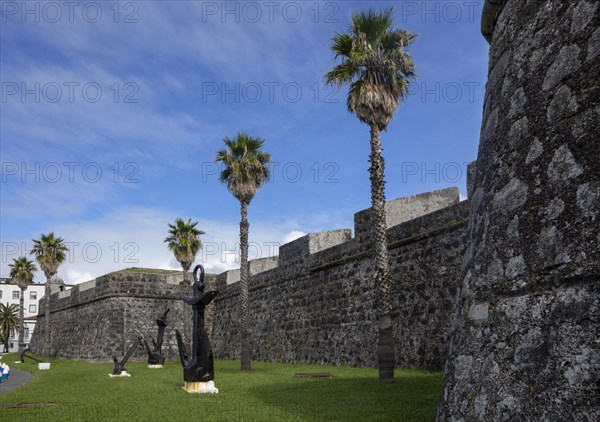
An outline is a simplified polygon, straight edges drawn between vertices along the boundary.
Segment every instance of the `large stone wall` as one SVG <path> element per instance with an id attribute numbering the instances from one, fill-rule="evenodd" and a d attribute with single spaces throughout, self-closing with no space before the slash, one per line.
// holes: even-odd
<path id="1" fill-rule="evenodd" d="M 600 421 L 600 94 L 600 3 L 592 0 L 548 1 L 487 0 L 482 25 L 483 33 L 491 41 L 489 71 L 481 136 L 469 222 L 468 244 L 461 275 L 461 286 L 438 418 L 451 421 L 494 420 Z"/>
<path id="2" fill-rule="evenodd" d="M 280 247 L 278 267 L 252 275 L 250 282 L 251 338 L 253 359 L 267 361 L 320 363 L 368 366 L 376 366 L 375 346 L 377 339 L 376 319 L 373 304 L 373 263 L 371 247 L 358 239 L 350 239 L 350 229 L 307 235 Z M 442 369 L 447 347 L 447 332 L 457 289 L 457 279 L 464 247 L 469 202 L 465 201 L 388 229 L 391 276 L 395 291 L 396 310 L 395 322 L 397 366 L 416 367 L 438 370 Z M 217 358 L 234 359 L 239 357 L 238 316 L 239 283 L 228 284 L 228 273 L 222 273 L 217 280 L 220 295 L 215 299 L 214 352 Z M 356 226 L 355 233 L 364 231 L 363 227 Z M 356 222 L 368 224 L 365 219 L 358 218 Z"/>
<path id="3" fill-rule="evenodd" d="M 251 305 L 253 359 L 268 361 L 326 363 L 375 367 L 376 321 L 373 306 L 372 257 L 371 244 L 362 237 L 353 238 L 350 228 L 307 235 L 280 247 L 279 256 L 251 261 L 250 295 Z M 457 203 L 458 190 L 452 189 L 445 192 L 420 196 L 419 213 L 423 214 L 435 207 L 442 199 L 453 205 L 389 228 L 390 265 L 397 312 L 395 316 L 397 366 L 441 370 L 447 349 L 447 332 L 457 290 L 457 277 L 464 248 L 468 202 Z M 182 322 L 192 318 L 179 299 L 184 291 L 188 295 L 191 287 L 178 285 L 182 275 L 128 270 L 109 274 L 52 295 L 53 356 L 93 360 L 109 360 L 114 352 L 120 357 L 140 333 L 147 338 L 156 334 L 155 318 L 168 306 L 171 310 L 163 348 L 168 359 L 178 358 L 174 330 L 189 332 Z M 221 291 L 213 303 L 214 320 L 207 314 L 207 331 L 212 332 L 214 353 L 217 358 L 235 359 L 239 356 L 238 292 L 239 269 L 217 275 L 207 275 L 207 282 Z M 365 233 L 369 223 L 368 213 L 361 211 L 355 217 L 355 233 Z M 42 351 L 43 324 L 38 324 L 31 345 L 33 351 Z M 398 211 L 415 200 L 410 198 L 404 201 L 392 201 L 393 208 Z M 139 348 L 132 359 L 144 359 L 145 353 Z M 430 206 L 423 201 L 431 198 Z"/>
<path id="4" fill-rule="evenodd" d="M 174 332 L 178 328 L 184 335 L 185 340 L 189 341 L 189 326 L 184 327 L 182 315 L 184 311 L 183 304 L 180 298 L 182 294 L 191 295 L 191 287 L 177 284 L 182 280 L 181 274 L 155 274 L 143 272 L 114 272 L 52 295 L 51 318 L 53 329 L 53 341 L 50 355 L 55 357 L 94 360 L 110 360 L 113 353 L 121 358 L 130 345 L 139 335 L 143 335 L 151 345 L 151 337 L 156 338 L 157 331 L 156 318 L 169 306 L 168 323 L 164 337 L 163 352 L 168 359 L 176 359 L 178 355 Z M 44 335 L 43 326 L 44 313 L 39 315 L 30 346 L 33 352 L 42 352 Z M 132 358 L 141 359 L 147 356 L 143 348 L 139 346 Z M 207 275 L 206 282 L 213 283 L 214 275 Z"/>

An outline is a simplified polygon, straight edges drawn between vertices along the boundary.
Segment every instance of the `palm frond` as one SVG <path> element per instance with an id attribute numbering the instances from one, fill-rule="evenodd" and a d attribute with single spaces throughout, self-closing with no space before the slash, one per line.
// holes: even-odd
<path id="1" fill-rule="evenodd" d="M 356 62 L 348 60 L 338 65 L 332 70 L 325 75 L 325 80 L 326 84 L 330 85 L 341 86 L 354 80 L 360 75 L 360 67 L 356 65 Z"/>
<path id="2" fill-rule="evenodd" d="M 40 264 L 40 268 L 45 272 L 46 276 L 50 276 L 54 274 L 61 263 L 65 261 L 66 257 L 65 253 L 68 249 L 61 237 L 55 237 L 54 233 L 50 231 L 49 235 L 41 234 L 39 239 L 34 239 L 33 242 L 34 245 L 32 249 L 31 254 L 35 256 L 36 261 Z"/>
<path id="3" fill-rule="evenodd" d="M 25 257 L 21 257 L 17 259 L 13 259 L 13 263 L 9 265 L 11 268 L 10 273 L 10 277 L 16 281 L 20 288 L 26 288 L 27 285 L 33 283 L 33 274 L 37 269 L 33 261 L 29 260 Z"/>
<path id="4" fill-rule="evenodd" d="M 356 39 L 361 41 L 361 47 L 367 49 L 376 49 L 379 45 L 381 39 L 391 26 L 393 22 L 392 14 L 394 9 L 391 7 L 382 12 L 380 12 L 371 8 L 366 12 L 363 11 L 359 12 L 352 17 L 352 25 L 349 32 L 353 33 Z"/>
<path id="5" fill-rule="evenodd" d="M 20 326 L 19 317 L 19 313 L 20 309 L 19 305 L 13 304 L 9 304 L 8 302 L 5 304 L 0 303 L 0 330 L 5 338 L 8 339 L 12 333 L 17 331 Z"/>
<path id="6" fill-rule="evenodd" d="M 186 221 L 181 218 L 177 218 L 174 224 L 168 224 L 169 230 L 169 235 L 164 241 L 172 252 L 177 260 L 181 264 L 186 272 L 194 261 L 198 251 L 202 248 L 202 244 L 199 238 L 204 232 L 196 228 L 198 222 L 194 222 L 190 219 Z"/>
<path id="7" fill-rule="evenodd" d="M 347 33 L 336 33 L 332 38 L 331 50 L 341 62 L 325 75 L 326 84 L 339 86 L 347 84 L 350 86 L 347 103 L 349 111 L 357 115 L 359 120 L 370 125 L 375 124 L 381 129 L 385 129 L 391 120 L 398 105 L 406 96 L 410 84 L 416 77 L 414 62 L 407 50 L 416 39 L 416 35 L 405 30 L 393 29 L 393 7 L 380 12 L 372 8 L 366 11 L 361 11 L 352 16 L 350 28 Z"/>
<path id="8" fill-rule="evenodd" d="M 341 33 L 336 32 L 336 35 L 332 39 L 332 44 L 330 48 L 335 54 L 335 58 L 344 57 L 350 57 L 351 53 L 353 49 L 353 39 L 349 34 Z"/>
<path id="9" fill-rule="evenodd" d="M 224 167 L 219 176 L 219 180 L 226 185 L 229 190 L 238 200 L 250 203 L 256 192 L 264 183 L 269 178 L 269 164 L 271 161 L 271 155 L 260 150 L 265 143 L 264 139 L 252 137 L 243 132 L 239 132 L 235 138 L 224 137 L 223 141 L 228 148 L 217 151 L 215 161 L 222 163 Z"/>

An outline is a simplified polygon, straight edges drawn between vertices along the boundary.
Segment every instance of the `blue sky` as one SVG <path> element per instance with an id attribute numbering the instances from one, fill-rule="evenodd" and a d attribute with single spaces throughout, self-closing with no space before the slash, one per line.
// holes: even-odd
<path id="1" fill-rule="evenodd" d="M 1 277 L 9 273 L 8 263 L 31 249 L 31 239 L 52 231 L 69 242 L 69 258 L 58 273 L 67 283 L 76 283 L 125 267 L 180 268 L 163 243 L 168 223 L 179 217 L 198 219 L 206 249 L 198 259 L 213 273 L 238 266 L 235 256 L 239 219 L 239 204 L 218 180 L 213 160 L 222 138 L 243 131 L 266 140 L 264 149 L 273 157 L 273 180 L 261 189 L 249 208 L 251 258 L 275 254 L 277 246 L 308 232 L 352 227 L 354 213 L 371 205 L 368 173 L 369 129 L 346 110 L 346 88 L 339 90 L 324 86 L 323 75 L 335 65 L 329 46 L 334 31 L 346 31 L 351 14 L 363 8 L 395 6 L 395 26 L 419 34 L 411 50 L 419 77 L 382 138 L 386 168 L 386 194 L 389 199 L 457 185 L 465 195 L 466 163 L 476 159 L 489 47 L 479 32 L 482 1 L 324 2 L 258 2 L 143 1 L 137 2 L 27 2 L 3 2 L 0 33 L 2 98 L 0 105 L 0 129 L 2 172 L 0 205 Z M 34 280 L 43 281 L 44 275 L 38 271 Z"/>

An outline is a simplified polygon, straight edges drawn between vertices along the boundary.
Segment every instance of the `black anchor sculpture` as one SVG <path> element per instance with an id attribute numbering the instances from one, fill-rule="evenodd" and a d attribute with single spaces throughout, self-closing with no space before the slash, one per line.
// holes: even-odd
<path id="1" fill-rule="evenodd" d="M 204 308 L 218 295 L 218 291 L 209 291 L 204 293 L 205 286 L 204 279 L 205 272 L 202 265 L 197 265 L 193 272 L 194 282 L 193 286 L 194 296 L 190 298 L 181 297 L 183 301 L 192 306 L 193 314 L 192 343 L 191 357 L 189 361 L 187 352 L 180 333 L 176 329 L 176 335 L 180 358 L 184 371 L 184 382 L 189 383 L 206 382 L 214 380 L 213 354 L 204 325 Z"/>
<path id="2" fill-rule="evenodd" d="M 156 343 L 152 337 L 153 350 L 151 350 L 146 340 L 143 340 L 144 345 L 148 354 L 148 365 L 164 365 L 165 358 L 162 354 L 161 350 L 163 341 L 163 337 L 165 329 L 167 325 L 166 316 L 170 310 L 168 307 L 165 312 L 156 320 L 158 327 L 158 333 Z"/>
<path id="3" fill-rule="evenodd" d="M 22 363 L 23 363 L 25 362 L 24 358 L 27 358 L 41 363 L 42 361 L 38 359 L 28 355 L 25 354 L 30 352 L 29 346 L 21 352 L 20 357 Z"/>
<path id="4" fill-rule="evenodd" d="M 124 366 L 130 357 L 141 342 L 143 338 L 142 336 L 139 336 L 133 344 L 130 347 L 121 361 L 119 362 L 115 355 L 113 355 L 113 359 L 115 367 L 114 366 L 113 375 L 119 375 L 126 370 Z"/>

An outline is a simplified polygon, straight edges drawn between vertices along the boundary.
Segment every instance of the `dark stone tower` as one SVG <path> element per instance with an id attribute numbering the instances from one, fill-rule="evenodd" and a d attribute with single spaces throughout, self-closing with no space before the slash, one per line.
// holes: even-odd
<path id="1" fill-rule="evenodd" d="M 482 30 L 490 45 L 489 73 L 474 187 L 470 210 L 468 242 L 461 272 L 461 285 L 438 416 L 442 421 L 600 420 L 600 3 L 596 0 L 485 0 Z"/>

